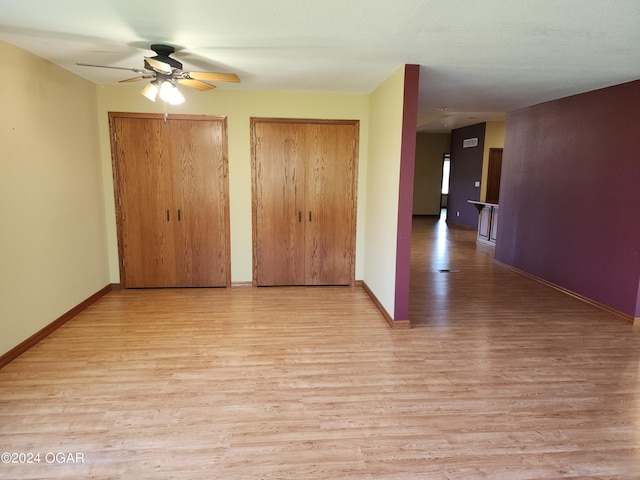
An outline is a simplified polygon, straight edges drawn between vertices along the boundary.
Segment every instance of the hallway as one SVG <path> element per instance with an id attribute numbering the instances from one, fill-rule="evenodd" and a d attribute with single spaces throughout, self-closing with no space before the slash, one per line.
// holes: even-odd
<path id="1" fill-rule="evenodd" d="M 570 331 L 587 326 L 617 326 L 634 330 L 624 319 L 517 273 L 493 261 L 494 248 L 476 243 L 476 231 L 447 226 L 445 217 L 424 217 L 416 216 L 413 221 L 411 261 L 410 316 L 412 327 L 440 326 L 457 327 L 469 326 L 499 329 L 503 326 L 523 325 L 532 322 L 539 326 L 546 324 L 555 328 L 566 328 Z"/>

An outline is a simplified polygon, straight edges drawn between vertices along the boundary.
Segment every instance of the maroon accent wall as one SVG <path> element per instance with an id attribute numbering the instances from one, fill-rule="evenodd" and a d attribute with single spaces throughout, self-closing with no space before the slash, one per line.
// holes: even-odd
<path id="1" fill-rule="evenodd" d="M 395 289 L 394 321 L 405 321 L 409 319 L 409 289 L 410 267 L 410 252 L 414 179 L 417 120 L 417 116 L 419 93 L 419 65 L 405 65 L 402 136 L 400 166 L 398 220 Z"/>
<path id="2" fill-rule="evenodd" d="M 640 123 L 640 80 L 518 110 L 507 114 L 496 251 L 496 259 L 632 317 L 640 317 L 640 144 L 638 130 Z"/>
<path id="3" fill-rule="evenodd" d="M 475 187 L 475 181 L 482 181 L 483 154 L 486 123 L 481 123 L 453 130 L 451 136 L 451 158 L 450 185 L 447 212 L 447 223 L 473 228 L 477 228 L 478 222 L 478 212 L 475 206 L 468 203 L 468 200 L 480 200 L 480 187 Z M 478 146 L 470 148 L 463 148 L 463 139 L 478 138 Z"/>

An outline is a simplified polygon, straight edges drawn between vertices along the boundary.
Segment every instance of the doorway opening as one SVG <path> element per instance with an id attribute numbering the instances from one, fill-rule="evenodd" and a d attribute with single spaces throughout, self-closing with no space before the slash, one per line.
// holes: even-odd
<path id="1" fill-rule="evenodd" d="M 448 202 L 449 187 L 450 179 L 450 170 L 451 154 L 446 152 L 443 156 L 442 175 L 441 187 L 440 204 L 440 217 L 446 218 Z"/>
<path id="2" fill-rule="evenodd" d="M 502 164 L 503 148 L 491 148 L 489 153 L 488 164 L 487 189 L 486 192 L 486 202 L 497 204 L 499 203 L 499 196 Z"/>

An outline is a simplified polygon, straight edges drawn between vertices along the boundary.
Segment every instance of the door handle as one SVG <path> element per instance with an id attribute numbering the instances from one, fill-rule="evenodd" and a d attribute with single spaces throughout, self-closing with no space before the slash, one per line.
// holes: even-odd
<path id="1" fill-rule="evenodd" d="M 178 209 L 178 221 L 181 221 L 181 211 L 182 210 Z"/>
<path id="2" fill-rule="evenodd" d="M 309 211 L 309 222 L 313 221 L 312 220 L 312 213 L 313 212 Z"/>
<path id="3" fill-rule="evenodd" d="M 170 221 L 170 212 L 168 209 L 166 212 L 167 221 Z"/>
<path id="4" fill-rule="evenodd" d="M 301 221 L 301 211 L 299 211 L 298 214 L 298 219 L 300 223 Z"/>

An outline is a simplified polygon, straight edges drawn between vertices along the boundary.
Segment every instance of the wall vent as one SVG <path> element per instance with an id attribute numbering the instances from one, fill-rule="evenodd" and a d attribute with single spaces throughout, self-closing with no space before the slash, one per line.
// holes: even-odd
<path id="1" fill-rule="evenodd" d="M 477 138 L 472 138 L 464 139 L 463 142 L 463 148 L 469 148 L 478 146 L 478 138 L 476 137 Z"/>

